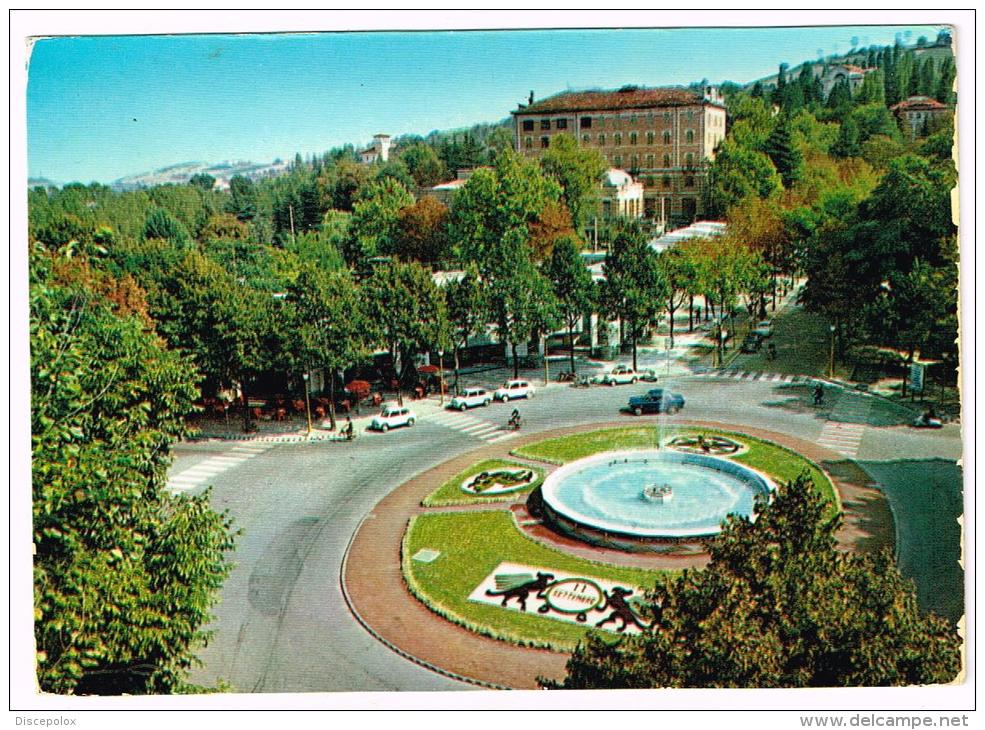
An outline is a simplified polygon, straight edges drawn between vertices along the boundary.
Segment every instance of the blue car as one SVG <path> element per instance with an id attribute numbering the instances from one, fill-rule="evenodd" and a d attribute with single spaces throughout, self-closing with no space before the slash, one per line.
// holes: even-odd
<path id="1" fill-rule="evenodd" d="M 685 404 L 685 399 L 681 394 L 673 393 L 664 389 L 652 389 L 642 396 L 634 396 L 629 399 L 628 408 L 633 414 L 638 416 L 647 413 L 675 413 L 683 408 Z"/>

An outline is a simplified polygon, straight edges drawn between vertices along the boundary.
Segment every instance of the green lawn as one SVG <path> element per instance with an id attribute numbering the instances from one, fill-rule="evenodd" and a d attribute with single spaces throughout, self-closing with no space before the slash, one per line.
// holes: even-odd
<path id="1" fill-rule="evenodd" d="M 480 462 L 459 473 L 447 481 L 423 500 L 421 504 L 426 507 L 430 507 L 510 501 L 518 495 L 526 493 L 540 485 L 544 478 L 544 470 L 515 462 L 494 459 Z M 462 491 L 461 484 L 467 479 L 484 471 L 490 471 L 503 468 L 520 468 L 533 470 L 538 477 L 529 486 L 510 492 L 490 495 L 472 494 Z"/>
<path id="2" fill-rule="evenodd" d="M 441 513 L 421 515 L 412 519 L 403 543 L 403 571 L 412 592 L 433 610 L 449 619 L 478 633 L 524 645 L 543 646 L 570 651 L 587 632 L 587 627 L 505 609 L 498 606 L 468 602 L 467 597 L 500 562 L 508 561 L 596 578 L 623 582 L 642 588 L 651 588 L 664 572 L 612 566 L 580 559 L 536 543 L 517 529 L 509 512 L 504 509 L 463 513 Z M 421 548 L 435 549 L 442 554 L 431 563 L 419 563 L 409 559 Z"/>
<path id="3" fill-rule="evenodd" d="M 748 446 L 748 450 L 734 459 L 739 462 L 763 472 L 778 482 L 792 480 L 805 469 L 809 471 L 821 496 L 832 504 L 831 515 L 841 510 L 840 500 L 829 478 L 811 461 L 774 443 L 754 438 L 746 434 L 661 425 L 614 428 L 560 437 L 522 446 L 511 452 L 518 456 L 540 460 L 548 463 L 563 464 L 604 451 L 620 449 L 654 448 L 660 440 L 677 435 L 721 435 L 740 441 Z"/>

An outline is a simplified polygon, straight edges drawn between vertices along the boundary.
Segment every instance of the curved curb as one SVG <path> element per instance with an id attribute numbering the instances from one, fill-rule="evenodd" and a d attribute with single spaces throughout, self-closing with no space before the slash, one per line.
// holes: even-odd
<path id="1" fill-rule="evenodd" d="M 406 652 L 379 634 L 373 627 L 368 624 L 358 612 L 350 598 L 346 581 L 348 559 L 351 547 L 362 526 L 372 513 L 372 509 L 360 521 L 348 540 L 343 556 L 340 572 L 340 587 L 343 597 L 350 612 L 357 621 L 371 636 L 396 654 L 424 668 L 437 674 L 454 680 L 488 689 L 499 690 L 511 690 L 514 688 L 468 677 L 452 672 Z"/>

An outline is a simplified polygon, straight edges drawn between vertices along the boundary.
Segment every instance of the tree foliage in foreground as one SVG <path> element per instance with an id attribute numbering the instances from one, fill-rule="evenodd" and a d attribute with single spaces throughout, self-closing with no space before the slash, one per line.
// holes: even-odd
<path id="1" fill-rule="evenodd" d="M 233 546 L 227 519 L 211 510 L 207 497 L 173 497 L 164 490 L 171 443 L 185 433 L 182 419 L 196 394 L 194 368 L 184 356 L 166 349 L 138 308 L 89 285 L 100 278 L 82 263 L 70 269 L 47 254 L 34 252 L 31 273 L 32 486 L 33 501 L 35 630 L 38 681 L 42 691 L 69 694 L 125 694 L 165 693 L 189 690 L 184 680 L 195 650 L 208 638 L 203 628 L 229 567 L 223 555 Z"/>
<path id="2" fill-rule="evenodd" d="M 711 563 L 704 569 L 687 569 L 648 595 L 649 630 L 635 636 L 624 636 L 617 642 L 597 632 L 580 645 L 568 662 L 568 677 L 559 685 L 545 682 L 546 687 L 581 688 L 897 686 L 951 682 L 961 668 L 960 640 L 955 628 L 939 617 L 919 614 L 913 585 L 902 577 L 889 554 L 864 555 L 836 550 L 834 534 L 838 521 L 824 519 L 825 506 L 806 474 L 782 487 L 771 505 L 759 504 L 757 521 L 731 516 L 719 537 L 710 544 Z"/>

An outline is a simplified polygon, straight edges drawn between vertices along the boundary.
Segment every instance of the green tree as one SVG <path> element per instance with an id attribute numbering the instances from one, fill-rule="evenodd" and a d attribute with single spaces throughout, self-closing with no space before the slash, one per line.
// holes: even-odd
<path id="1" fill-rule="evenodd" d="M 252 221 L 257 215 L 257 194 L 253 181 L 241 175 L 234 175 L 230 180 L 230 197 L 227 204 L 227 211 L 233 214 L 241 221 Z"/>
<path id="2" fill-rule="evenodd" d="M 581 148 L 574 137 L 568 134 L 552 136 L 549 148 L 540 158 L 540 164 L 547 175 L 555 179 L 561 187 L 561 197 L 570 212 L 576 230 L 582 230 L 598 210 L 599 206 L 600 181 L 607 167 L 606 159 L 595 148 Z"/>
<path id="3" fill-rule="evenodd" d="M 386 178 L 370 183 L 361 191 L 354 207 L 349 229 L 349 238 L 345 250 L 346 260 L 358 270 L 365 271 L 371 258 L 377 256 L 395 253 L 397 249 L 397 228 L 401 210 L 414 204 L 414 199 L 402 184 L 392 178 Z"/>
<path id="4" fill-rule="evenodd" d="M 513 227 L 505 234 L 501 249 L 502 275 L 498 276 L 490 287 L 490 307 L 500 341 L 509 344 L 511 350 L 514 378 L 519 376 L 518 344 L 529 342 L 535 335 L 546 335 L 559 324 L 557 304 L 550 283 L 532 263 L 523 228 Z"/>
<path id="5" fill-rule="evenodd" d="M 418 143 L 405 148 L 400 155 L 415 183 L 421 187 L 433 187 L 449 178 L 449 171 L 441 160 L 432 146 L 422 143 Z"/>
<path id="6" fill-rule="evenodd" d="M 632 345 L 633 370 L 637 370 L 637 351 L 638 341 L 659 311 L 666 295 L 666 283 L 661 277 L 656 254 L 647 243 L 646 237 L 637 221 L 631 219 L 623 225 L 614 237 L 603 267 L 605 279 L 602 289 L 602 306 L 610 317 L 620 319 Z"/>
<path id="7" fill-rule="evenodd" d="M 143 234 L 144 239 L 151 239 L 156 238 L 166 240 L 171 245 L 177 248 L 182 248 L 190 244 L 190 236 L 185 227 L 163 209 L 155 208 L 148 216 L 145 223 Z"/>
<path id="8" fill-rule="evenodd" d="M 206 191 L 210 191 L 214 188 L 216 180 L 214 177 L 206 173 L 197 173 L 190 178 L 189 183 L 191 185 Z"/>
<path id="9" fill-rule="evenodd" d="M 676 247 L 672 247 L 660 253 L 657 258 L 657 265 L 661 280 L 665 283 L 663 305 L 668 317 L 669 333 L 669 348 L 674 348 L 675 320 L 676 312 L 684 302 L 695 273 L 692 262 L 685 249 Z"/>
<path id="10" fill-rule="evenodd" d="M 570 372 L 575 373 L 575 346 L 574 329 L 585 315 L 592 310 L 594 303 L 594 289 L 592 277 L 579 253 L 578 238 L 566 237 L 555 243 L 550 257 L 545 264 L 543 273 L 551 283 L 561 316 L 568 332 Z"/>
<path id="11" fill-rule="evenodd" d="M 654 588 L 642 610 L 651 627 L 639 635 L 622 637 L 617 643 L 594 632 L 575 651 L 568 662 L 566 679 L 558 686 L 569 689 L 679 687 L 820 687 L 897 686 L 948 683 L 961 669 L 961 641 L 955 628 L 937 616 L 919 614 L 913 585 L 902 577 L 889 553 L 870 555 L 837 550 L 834 537 L 837 521 L 824 519 L 825 507 L 806 474 L 780 488 L 772 503 L 758 502 L 756 521 L 732 516 L 724 523 L 722 533 L 709 544 L 710 562 L 705 569 L 683 571 Z"/>
<path id="12" fill-rule="evenodd" d="M 328 374 L 329 392 L 329 414 L 332 431 L 336 429 L 335 399 L 337 374 L 370 357 L 373 331 L 367 312 L 367 304 L 348 270 L 327 272 L 307 264 L 301 270 L 297 278 L 287 291 L 288 315 L 291 330 L 289 346 L 295 367 L 308 374 L 313 369 L 320 368 Z"/>
<path id="13" fill-rule="evenodd" d="M 729 209 L 747 197 L 754 195 L 765 199 L 782 187 L 782 182 L 769 158 L 761 152 L 740 145 L 727 138 L 721 145 L 714 161 L 709 169 L 708 196 L 709 215 L 721 217 Z"/>
<path id="14" fill-rule="evenodd" d="M 770 159 L 781 178 L 784 187 L 789 188 L 800 178 L 803 161 L 803 156 L 793 142 L 790 125 L 789 115 L 781 114 L 765 144 L 764 151 Z"/>
<path id="15" fill-rule="evenodd" d="M 363 295 L 367 301 L 369 319 L 384 337 L 401 381 L 413 365 L 413 355 L 433 349 L 450 347 L 450 331 L 445 298 L 433 279 L 429 271 L 416 262 L 408 263 L 389 262 L 376 267 L 363 286 Z"/>
<path id="16" fill-rule="evenodd" d="M 33 493 L 35 638 L 37 649 L 37 678 L 41 691 L 64 694 L 145 694 L 189 691 L 186 674 L 210 634 L 204 629 L 229 566 L 224 555 L 233 547 L 229 520 L 209 509 L 208 496 L 172 497 L 165 489 L 171 443 L 185 435 L 183 416 L 192 409 L 196 375 L 188 359 L 166 348 L 144 319 L 100 296 L 79 281 L 54 281 L 51 260 L 35 254 L 31 262 L 32 489 Z"/>
<path id="17" fill-rule="evenodd" d="M 461 350 L 467 348 L 470 337 L 483 332 L 489 319 L 489 307 L 488 294 L 479 275 L 479 269 L 475 263 L 468 263 L 462 277 L 447 284 L 443 289 L 445 296 L 449 322 L 452 332 L 452 345 L 454 353 L 455 382 L 454 387 L 457 395 L 458 390 Z"/>

